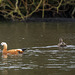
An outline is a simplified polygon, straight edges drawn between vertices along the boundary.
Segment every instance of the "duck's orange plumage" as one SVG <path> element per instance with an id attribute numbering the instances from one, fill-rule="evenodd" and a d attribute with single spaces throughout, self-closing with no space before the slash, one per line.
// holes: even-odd
<path id="1" fill-rule="evenodd" d="M 3 42 L 1 44 L 3 47 L 3 53 L 2 51 L 3 55 L 11 54 L 18 55 L 19 53 L 23 53 L 24 51 L 25 50 L 27 49 L 16 49 L 7 50 L 7 43 Z"/>

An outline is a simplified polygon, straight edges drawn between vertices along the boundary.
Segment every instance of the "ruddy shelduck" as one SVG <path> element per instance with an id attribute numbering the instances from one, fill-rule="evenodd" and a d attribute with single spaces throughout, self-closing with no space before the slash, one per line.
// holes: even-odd
<path id="1" fill-rule="evenodd" d="M 65 42 L 64 43 L 62 38 L 59 39 L 58 47 L 66 47 L 67 45 Z"/>
<path id="2" fill-rule="evenodd" d="M 3 56 L 11 55 L 15 55 L 22 54 L 26 49 L 25 48 L 21 49 L 15 49 L 7 50 L 7 43 L 6 42 L 2 42 L 1 44 L 3 47 L 3 52 L 2 50 Z"/>

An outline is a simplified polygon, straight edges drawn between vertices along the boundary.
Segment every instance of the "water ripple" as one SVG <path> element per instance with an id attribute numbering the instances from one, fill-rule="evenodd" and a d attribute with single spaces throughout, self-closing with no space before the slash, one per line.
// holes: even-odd
<path id="1" fill-rule="evenodd" d="M 61 70 L 64 68 L 66 69 L 64 70 L 69 69 L 74 69 L 75 67 L 74 63 L 75 65 L 75 52 L 74 48 L 75 46 L 73 45 L 68 45 L 67 48 L 61 49 L 61 50 L 57 48 L 57 45 L 53 45 L 53 46 L 38 47 L 32 47 L 32 49 L 29 48 L 29 50 L 25 51 L 24 55 L 21 57 L 14 57 L 16 58 L 10 57 L 7 59 L 6 60 L 0 59 L 1 60 L 0 63 L 0 70 L 9 69 L 19 70 L 20 69 L 32 69 L 47 68 L 57 68 Z"/>
<path id="2" fill-rule="evenodd" d="M 42 48 L 54 48 L 59 46 L 57 45 L 51 45 L 53 46 L 48 46 L 36 47 L 32 47 L 33 49 L 37 48 L 35 49 Z M 67 48 L 71 48 L 75 49 L 75 45 L 67 45 L 66 49 Z"/>

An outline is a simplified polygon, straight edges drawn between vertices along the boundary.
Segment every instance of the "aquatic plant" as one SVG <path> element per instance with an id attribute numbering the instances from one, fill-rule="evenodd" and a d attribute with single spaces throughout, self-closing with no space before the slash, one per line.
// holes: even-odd
<path id="1" fill-rule="evenodd" d="M 70 17 L 74 18 L 75 16 L 74 17 L 75 11 L 75 1 L 73 0 L 0 0 L 0 15 L 1 15 L 5 18 L 12 19 L 13 20 L 17 19 L 20 20 L 24 20 L 26 18 L 30 17 L 35 13 L 36 14 L 40 12 L 41 18 L 45 18 L 46 16 L 49 17 L 68 17 L 72 18 Z M 48 15 L 50 16 L 47 16 Z"/>

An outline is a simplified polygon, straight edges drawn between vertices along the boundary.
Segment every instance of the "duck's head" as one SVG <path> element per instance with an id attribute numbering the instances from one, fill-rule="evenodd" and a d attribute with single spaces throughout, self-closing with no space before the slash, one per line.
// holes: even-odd
<path id="1" fill-rule="evenodd" d="M 8 44 L 6 42 L 2 42 L 0 45 L 3 46 Z"/>
<path id="2" fill-rule="evenodd" d="M 63 39 L 61 38 L 60 37 L 59 42 L 63 42 Z"/>

